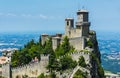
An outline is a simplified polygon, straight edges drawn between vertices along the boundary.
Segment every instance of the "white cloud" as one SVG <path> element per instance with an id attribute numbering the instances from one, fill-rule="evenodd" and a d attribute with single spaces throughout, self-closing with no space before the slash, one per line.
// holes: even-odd
<path id="1" fill-rule="evenodd" d="M 42 14 L 37 15 L 25 14 L 20 15 L 23 17 L 36 18 L 46 19 L 50 19 L 50 17 Z"/>
<path id="2" fill-rule="evenodd" d="M 5 15 L 8 16 L 13 16 L 14 17 L 18 15 L 12 13 L 8 13 L 8 14 Z"/>
<path id="3" fill-rule="evenodd" d="M 35 17 L 33 15 L 29 14 L 23 14 L 20 16 L 25 17 Z"/>
<path id="4" fill-rule="evenodd" d="M 49 18 L 50 17 L 40 14 L 39 17 L 45 19 Z"/>
<path id="5" fill-rule="evenodd" d="M 20 16 L 27 17 L 25 16 L 27 15 L 23 14 Z"/>
<path id="6" fill-rule="evenodd" d="M 4 14 L 6 13 L 0 13 L 0 16 L 10 17 L 8 16 L 13 17 L 17 17 L 15 16 L 20 17 L 30 18 L 34 18 L 47 19 L 61 19 L 63 17 L 59 16 L 49 16 L 42 14 L 37 14 L 39 15 L 35 14 L 37 15 L 27 14 L 23 14 L 17 15 L 19 14 L 10 13 Z"/>

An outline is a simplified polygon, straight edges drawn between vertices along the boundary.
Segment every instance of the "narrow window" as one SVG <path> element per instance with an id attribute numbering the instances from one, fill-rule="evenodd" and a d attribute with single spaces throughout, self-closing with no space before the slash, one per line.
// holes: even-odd
<path id="1" fill-rule="evenodd" d="M 67 21 L 67 26 L 69 26 L 69 21 Z"/>

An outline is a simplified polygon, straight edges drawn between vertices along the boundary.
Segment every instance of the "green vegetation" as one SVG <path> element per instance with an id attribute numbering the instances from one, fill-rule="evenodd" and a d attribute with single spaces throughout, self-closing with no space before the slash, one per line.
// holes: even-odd
<path id="1" fill-rule="evenodd" d="M 93 31 L 89 32 L 89 35 L 95 35 L 95 33 L 96 32 Z"/>
<path id="2" fill-rule="evenodd" d="M 56 52 L 52 52 L 49 57 L 49 63 L 47 68 L 52 72 L 54 70 L 58 70 L 59 71 L 61 67 L 59 62 L 57 61 L 55 53 Z"/>
<path id="3" fill-rule="evenodd" d="M 85 60 L 83 56 L 80 56 L 79 61 L 78 62 L 79 66 L 86 67 L 87 66 L 85 62 Z"/>
<path id="4" fill-rule="evenodd" d="M 76 61 L 72 61 L 74 60 L 69 56 L 61 57 L 59 61 L 57 60 L 58 59 L 53 56 L 55 55 L 50 55 L 51 59 L 50 57 L 49 62 L 48 68 L 51 72 L 55 70 L 59 71 L 63 71 L 69 69 L 75 68 L 77 64 L 77 62 Z"/>
<path id="5" fill-rule="evenodd" d="M 77 63 L 75 60 L 74 62 L 70 56 L 66 56 L 60 59 L 61 67 L 62 70 L 71 69 L 76 67 Z"/>
<path id="6" fill-rule="evenodd" d="M 53 51 L 52 46 L 52 42 L 51 37 L 47 42 L 46 40 L 46 44 L 42 46 L 41 43 L 41 41 L 37 42 L 36 43 L 33 39 L 25 45 L 23 46 L 25 47 L 19 50 L 14 52 L 12 56 L 11 63 L 12 61 L 12 66 L 15 67 L 22 65 L 24 65 L 30 63 L 33 59 L 38 58 L 36 59 L 40 60 L 40 54 L 47 54 L 45 55 L 52 53 Z"/>
<path id="7" fill-rule="evenodd" d="M 51 75 L 44 75 L 44 73 L 42 73 L 36 78 L 57 78 L 55 73 L 53 72 L 51 73 L 49 74 Z"/>
<path id="8" fill-rule="evenodd" d="M 12 66 L 15 67 L 22 65 L 28 64 L 30 62 L 36 57 L 38 58 L 39 61 L 40 59 L 40 54 L 45 54 L 45 55 L 49 54 L 50 55 L 49 58 L 49 63 L 47 67 L 52 73 L 55 70 L 59 71 L 62 70 L 70 69 L 74 68 L 77 64 L 75 60 L 74 62 L 70 56 L 68 56 L 64 57 L 59 60 L 57 60 L 59 56 L 60 57 L 66 54 L 74 51 L 74 49 L 71 45 L 70 47 L 69 38 L 68 40 L 67 35 L 63 40 L 62 45 L 61 43 L 59 47 L 58 45 L 58 47 L 55 51 L 55 52 L 53 51 L 52 46 L 52 39 L 50 38 L 46 41 L 44 45 L 41 45 L 41 40 L 40 38 L 39 42 L 34 42 L 36 41 L 32 40 L 25 45 L 24 48 L 23 48 L 19 50 L 14 52 L 12 58 Z"/>
<path id="9" fill-rule="evenodd" d="M 75 49 L 71 46 L 70 45 L 69 40 L 67 36 L 65 36 L 65 38 L 63 40 L 62 44 L 58 46 L 56 50 L 55 51 L 57 57 L 62 56 L 68 53 L 73 52 L 74 52 Z"/>
<path id="10" fill-rule="evenodd" d="M 91 49 L 93 46 L 93 42 L 90 40 L 87 41 L 87 47 L 88 45 Z"/>
<path id="11" fill-rule="evenodd" d="M 99 60 L 96 55 L 92 53 L 91 55 L 94 62 L 95 60 L 98 66 L 98 71 L 97 71 L 100 78 L 105 78 L 104 71 L 104 70 L 101 65 Z"/>
<path id="12" fill-rule="evenodd" d="M 29 78 L 28 75 L 23 75 L 22 78 Z"/>
<path id="13" fill-rule="evenodd" d="M 56 78 L 56 75 L 53 71 L 50 75 L 50 78 Z"/>
<path id="14" fill-rule="evenodd" d="M 74 75 L 74 77 L 72 78 L 87 78 L 87 73 L 85 73 L 80 70 L 78 70 Z"/>
<path id="15" fill-rule="evenodd" d="M 32 40 L 25 45 L 24 48 L 23 48 L 19 50 L 14 52 L 12 56 L 11 63 L 12 61 L 12 66 L 15 67 L 22 65 L 28 64 L 29 63 L 35 58 L 39 59 L 38 60 L 39 62 L 40 58 L 40 54 L 50 55 L 49 58 L 49 62 L 47 67 L 51 73 L 49 76 L 45 76 L 44 73 L 43 73 L 36 78 L 56 78 L 56 76 L 54 72 L 57 71 L 58 71 L 62 72 L 66 70 L 75 68 L 77 66 L 77 62 L 72 59 L 69 55 L 66 54 L 68 54 L 75 51 L 75 49 L 71 46 L 70 45 L 69 40 L 66 35 L 66 37 L 62 40 L 64 41 L 59 45 L 55 51 L 53 51 L 52 46 L 52 39 L 50 38 L 46 41 L 44 45 L 41 45 L 41 40 L 40 38 L 39 42 L 34 42 L 36 41 Z M 98 73 L 101 78 L 105 77 L 104 76 L 104 72 L 97 57 L 96 56 L 92 54 L 93 59 L 97 62 L 98 68 Z M 78 70 L 74 76 L 74 78 L 86 78 L 86 73 L 84 73 L 79 70 Z M 85 62 L 85 60 L 83 56 L 82 55 L 79 59 L 78 64 L 80 66 L 85 67 L 87 66 Z M 93 45 L 92 41 L 89 40 L 87 43 L 88 46 L 93 47 Z M 88 52 L 90 51 L 86 50 L 81 51 L 83 52 L 90 53 Z M 26 76 L 23 78 L 27 78 L 27 76 Z"/>
<path id="16" fill-rule="evenodd" d="M 41 73 L 37 78 L 46 78 L 44 74 L 45 73 Z"/>
<path id="17" fill-rule="evenodd" d="M 89 54 L 87 53 L 90 53 L 90 51 L 86 49 L 79 51 L 82 52 Z"/>
<path id="18" fill-rule="evenodd" d="M 0 78 L 5 78 L 1 76 L 0 76 Z"/>
<path id="19" fill-rule="evenodd" d="M 77 62 L 72 60 L 73 59 L 69 56 L 67 56 L 60 58 L 60 60 L 56 60 L 58 59 L 58 57 L 62 56 L 66 54 L 74 51 L 74 49 L 71 45 L 70 47 L 69 38 L 68 40 L 67 35 L 63 40 L 62 44 L 59 45 L 55 51 L 56 52 L 52 52 L 50 55 L 49 63 L 48 68 L 51 72 L 55 70 L 59 71 L 63 70 L 70 69 L 74 68 L 77 64 Z"/>

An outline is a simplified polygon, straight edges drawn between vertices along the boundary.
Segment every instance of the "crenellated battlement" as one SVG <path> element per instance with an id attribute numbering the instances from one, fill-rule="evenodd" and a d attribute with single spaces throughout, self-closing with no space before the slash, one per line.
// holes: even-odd
<path id="1" fill-rule="evenodd" d="M 29 77 L 36 77 L 41 73 L 46 73 L 47 71 L 46 67 L 47 67 L 49 59 L 49 55 L 46 55 L 42 54 L 41 56 L 41 60 L 39 61 L 31 62 L 28 64 L 16 67 L 11 67 L 9 63 L 5 64 L 2 65 L 3 70 L 4 69 L 2 73 L 2 76 L 8 78 L 8 75 L 9 77 L 11 73 L 12 74 L 12 78 L 16 78 L 16 76 L 18 76 L 22 77 L 24 75 L 29 75 Z M 12 71 L 12 73 L 8 72 L 11 71 Z"/>
<path id="2" fill-rule="evenodd" d="M 40 55 L 41 57 L 41 61 L 48 61 L 49 59 L 49 55 L 40 54 L 42 55 Z"/>
<path id="3" fill-rule="evenodd" d="M 90 54 L 89 50 L 85 49 L 86 50 L 82 50 L 79 52 L 75 52 L 69 53 L 63 56 L 59 57 L 59 59 L 60 59 L 67 56 L 71 56 L 73 60 L 74 60 L 78 61 L 80 56 L 83 56 L 85 58 L 85 62 L 88 64 L 90 62 L 90 58 L 91 52 Z"/>
<path id="4" fill-rule="evenodd" d="M 41 73 L 45 73 L 45 75 L 48 71 L 46 68 L 48 64 L 49 59 L 49 55 L 47 55 L 41 54 L 41 60 L 39 61 L 30 63 L 26 65 L 24 65 L 17 67 L 13 67 L 11 68 L 12 74 L 12 78 L 16 78 L 16 76 L 18 76 L 22 77 L 24 75 L 29 75 L 29 77 L 36 77 Z M 78 52 L 75 52 L 69 53 L 63 56 L 59 57 L 59 59 L 67 56 L 71 56 L 73 60 L 74 60 L 78 61 L 80 56 L 83 56 L 85 59 L 86 64 L 88 64 L 90 61 L 90 51 L 89 53 L 90 49 L 91 48 L 87 48 L 87 49 L 82 50 Z M 6 69 L 8 66 L 7 65 L 9 64 L 5 64 L 3 65 Z M 4 72 L 4 76 L 6 73 L 7 72 Z"/>

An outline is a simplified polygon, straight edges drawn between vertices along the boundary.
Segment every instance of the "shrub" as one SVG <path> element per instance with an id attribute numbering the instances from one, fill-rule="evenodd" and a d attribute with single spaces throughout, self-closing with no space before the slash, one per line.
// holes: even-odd
<path id="1" fill-rule="evenodd" d="M 80 56 L 79 61 L 78 62 L 79 66 L 86 67 L 86 65 L 85 60 L 83 56 Z"/>
<path id="2" fill-rule="evenodd" d="M 75 73 L 73 78 L 87 78 L 87 74 L 81 71 L 82 70 L 77 70 L 77 72 Z"/>

